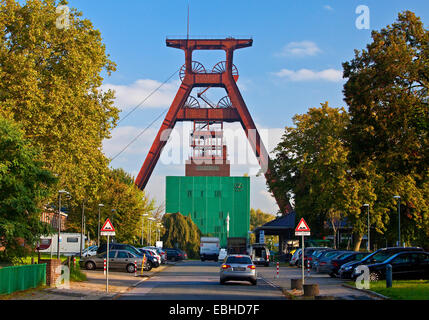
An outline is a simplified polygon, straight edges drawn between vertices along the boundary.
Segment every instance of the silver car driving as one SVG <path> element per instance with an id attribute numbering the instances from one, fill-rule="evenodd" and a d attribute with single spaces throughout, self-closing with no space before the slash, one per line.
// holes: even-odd
<path id="1" fill-rule="evenodd" d="M 223 263 L 220 268 L 220 284 L 224 284 L 225 282 L 230 280 L 247 281 L 251 282 L 252 285 L 256 285 L 257 281 L 256 268 L 252 261 L 250 256 L 246 255 L 239 255 L 235 254 L 233 255 L 228 255 L 225 259 Z"/>

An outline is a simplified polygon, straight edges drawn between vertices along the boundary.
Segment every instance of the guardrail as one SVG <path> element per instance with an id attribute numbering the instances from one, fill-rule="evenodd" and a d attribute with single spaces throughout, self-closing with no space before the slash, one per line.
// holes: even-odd
<path id="1" fill-rule="evenodd" d="M 46 264 L 32 264 L 34 265 L 15 266 L 9 267 L 5 267 L 0 269 L 0 294 L 10 294 L 16 292 L 38 287 L 38 286 L 46 284 Z"/>

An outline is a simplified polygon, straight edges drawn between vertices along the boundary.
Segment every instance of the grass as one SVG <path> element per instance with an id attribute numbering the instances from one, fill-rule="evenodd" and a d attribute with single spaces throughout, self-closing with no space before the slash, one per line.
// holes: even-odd
<path id="1" fill-rule="evenodd" d="M 429 281 L 425 280 L 409 280 L 399 281 L 392 281 L 392 288 L 386 288 L 386 282 L 384 281 L 372 282 L 370 288 L 373 291 L 381 294 L 395 300 L 429 300 Z"/>
<path id="2" fill-rule="evenodd" d="M 379 281 L 370 283 L 370 290 L 383 295 L 391 299 L 396 300 L 429 300 L 429 280 L 398 280 L 392 282 L 392 288 L 386 288 L 386 281 Z M 353 282 L 347 283 L 353 286 L 356 284 Z"/>

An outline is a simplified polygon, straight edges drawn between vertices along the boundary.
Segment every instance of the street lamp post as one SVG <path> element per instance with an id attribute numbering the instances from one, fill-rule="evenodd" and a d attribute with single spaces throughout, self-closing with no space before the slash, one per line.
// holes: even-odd
<path id="1" fill-rule="evenodd" d="M 81 225 L 80 248 L 80 258 L 82 258 L 82 247 L 84 244 L 83 236 L 84 234 L 84 216 L 85 202 L 85 198 L 82 202 L 82 210 L 81 221 Z"/>
<path id="2" fill-rule="evenodd" d="M 155 219 L 151 217 L 147 219 L 150 221 L 149 224 L 149 245 L 150 247 L 152 243 L 151 242 L 151 222 L 154 221 L 155 221 Z"/>
<path id="3" fill-rule="evenodd" d="M 143 248 L 144 242 L 143 244 L 144 238 L 144 217 L 148 216 L 148 214 L 142 214 L 142 223 L 141 238 L 141 244 Z"/>
<path id="4" fill-rule="evenodd" d="M 398 247 L 402 246 L 401 245 L 401 235 L 400 218 L 400 201 L 401 197 L 397 195 L 392 198 L 399 200 L 397 202 L 398 218 Z"/>
<path id="5" fill-rule="evenodd" d="M 99 210 L 98 211 L 98 225 L 97 244 L 99 248 L 100 246 L 100 213 L 101 207 L 104 207 L 104 204 L 100 203 L 98 206 Z"/>
<path id="6" fill-rule="evenodd" d="M 59 196 L 58 215 L 58 228 L 57 243 L 58 241 L 57 250 L 57 258 L 60 259 L 60 246 L 61 222 L 61 195 L 64 194 L 69 194 L 68 192 L 64 190 L 60 190 L 59 192 L 58 190 Z"/>
<path id="7" fill-rule="evenodd" d="M 369 204 L 365 204 L 362 206 L 367 207 L 367 222 L 368 226 L 367 239 L 367 251 L 370 251 L 370 225 L 369 210 L 369 206 L 370 208 Z"/>

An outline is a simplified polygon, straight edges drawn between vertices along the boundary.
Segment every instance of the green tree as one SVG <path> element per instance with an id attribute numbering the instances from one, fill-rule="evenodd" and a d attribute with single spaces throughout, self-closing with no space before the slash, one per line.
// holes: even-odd
<path id="1" fill-rule="evenodd" d="M 253 230 L 275 219 L 276 218 L 274 215 L 266 213 L 259 209 L 254 210 L 256 209 L 251 208 L 250 213 L 250 230 Z M 253 234 L 254 233 L 250 234 L 250 243 L 254 243 L 256 239 L 255 235 Z M 269 240 L 274 238 L 271 236 L 267 236 L 269 237 L 266 237 L 267 243 Z"/>
<path id="2" fill-rule="evenodd" d="M 50 188 L 56 181 L 55 177 L 48 171 L 43 168 L 43 164 L 36 160 L 39 156 L 38 150 L 30 145 L 17 125 L 5 119 L 0 116 L 0 242 L 6 249 L 0 253 L 0 260 L 11 260 L 16 257 L 22 257 L 29 253 L 28 251 L 34 248 L 41 235 L 48 234 L 51 230 L 47 224 L 40 222 L 40 210 L 41 200 L 48 196 L 50 192 Z M 25 246 L 21 245 L 24 240 Z"/>
<path id="3" fill-rule="evenodd" d="M 320 108 L 310 108 L 307 114 L 296 115 L 293 120 L 296 127 L 287 127 L 281 141 L 275 149 L 275 158 L 272 162 L 272 169 L 280 179 L 278 187 L 283 189 L 283 193 L 288 194 L 294 198 L 295 210 L 298 216 L 306 219 L 313 233 L 320 236 L 326 234 L 327 225 L 331 226 L 335 236 L 340 221 L 347 220 L 356 235 L 355 249 L 359 248 L 362 236 L 365 232 L 365 227 L 362 206 L 364 201 L 372 205 L 376 199 L 374 187 L 374 180 L 378 178 L 371 169 L 370 163 L 366 163 L 365 167 L 356 168 L 352 171 L 348 161 L 349 150 L 344 138 L 345 129 L 349 123 L 349 114 L 342 108 L 331 108 L 326 101 Z M 373 212 L 372 219 L 378 221 L 381 211 Z"/>
<path id="4" fill-rule="evenodd" d="M 70 25 L 69 29 L 57 29 L 56 22 L 58 16 L 56 9 L 59 4 L 67 4 L 67 1 L 43 0 L 29 0 L 25 2 L 12 0 L 0 0 L 0 113 L 19 123 L 28 139 L 41 150 L 40 158 L 44 163 L 46 168 L 58 175 L 58 188 L 68 190 L 73 196 L 73 205 L 81 204 L 82 199 L 96 197 L 108 171 L 108 161 L 102 152 L 102 141 L 110 136 L 110 131 L 116 124 L 119 110 L 113 106 L 113 91 L 102 92 L 100 88 L 103 82 L 102 71 L 109 75 L 115 70 L 115 64 L 109 59 L 99 31 L 95 29 L 90 21 L 82 18 L 82 13 L 72 8 L 69 15 Z"/>
<path id="5" fill-rule="evenodd" d="M 87 220 L 87 226 L 93 238 L 96 239 L 98 230 L 98 204 L 101 203 L 105 205 L 100 210 L 100 222 L 102 225 L 108 217 L 114 226 L 116 231 L 115 239 L 117 242 L 138 245 L 141 243 L 142 225 L 143 214 L 153 215 L 154 205 L 154 201 L 149 199 L 144 192 L 137 188 L 131 175 L 126 172 L 122 169 L 110 169 L 104 186 L 100 189 L 101 193 L 99 201 L 90 200 L 87 204 L 86 214 Z M 69 217 L 72 216 L 67 226 L 69 231 L 73 231 L 80 232 L 81 224 L 81 212 L 78 207 L 72 208 Z M 145 239 L 148 239 L 147 234 L 148 230 L 145 228 Z M 152 232 L 151 239 L 155 239 L 155 232 Z M 101 241 L 106 240 L 102 237 Z"/>
<path id="6" fill-rule="evenodd" d="M 429 72 L 429 32 L 418 17 L 409 10 L 399 14 L 396 22 L 380 30 L 372 32 L 372 41 L 363 51 L 356 50 L 354 59 L 343 64 L 344 77 L 348 79 L 344 87 L 345 100 L 348 104 L 351 120 L 347 127 L 346 138 L 350 146 L 349 160 L 353 167 L 364 167 L 369 160 L 375 168 L 375 173 L 383 178 L 377 185 L 377 201 L 375 205 L 379 210 L 390 211 L 384 222 L 389 224 L 388 238 L 397 238 L 396 227 L 392 224 L 397 224 L 396 203 L 392 196 L 397 194 L 401 196 L 402 223 L 405 237 L 408 241 L 421 241 L 429 236 L 429 205 L 428 200 L 429 172 L 428 167 L 429 143 L 428 134 L 429 130 L 428 94 Z"/>
<path id="7" fill-rule="evenodd" d="M 162 220 L 165 230 L 165 232 L 161 239 L 163 242 L 164 247 L 175 248 L 175 247 L 179 248 L 183 250 L 187 253 L 190 258 L 199 258 L 199 249 L 201 233 L 197 226 L 192 220 L 190 216 L 184 216 L 179 213 L 170 213 L 164 215 Z"/>

